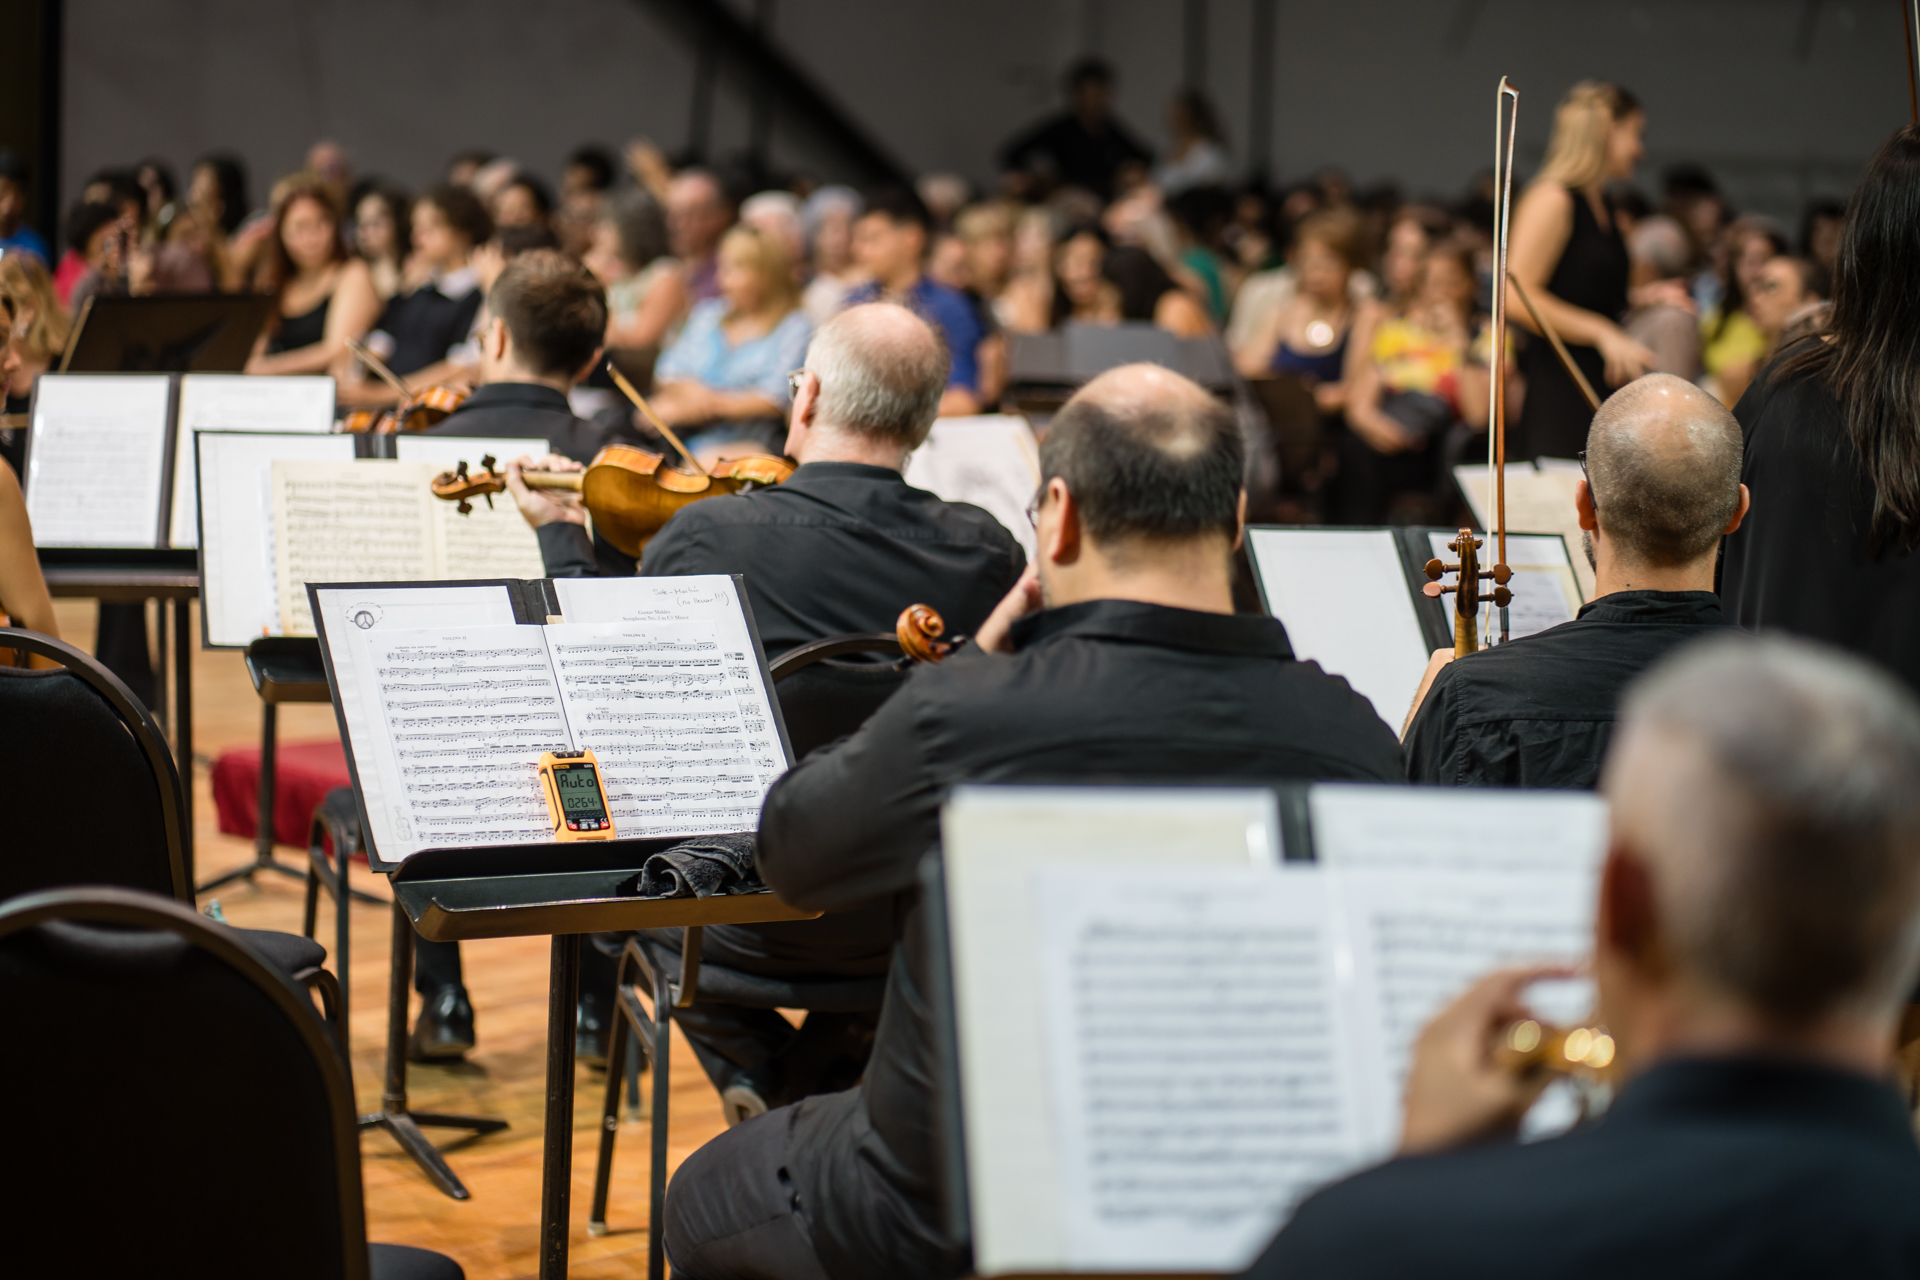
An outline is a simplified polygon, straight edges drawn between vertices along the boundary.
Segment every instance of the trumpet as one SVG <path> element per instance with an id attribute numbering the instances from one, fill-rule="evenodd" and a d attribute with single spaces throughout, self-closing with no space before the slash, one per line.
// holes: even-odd
<path id="1" fill-rule="evenodd" d="M 1617 1052 L 1613 1038 L 1601 1027 L 1556 1028 L 1529 1018 L 1511 1023 L 1501 1035 L 1496 1052 L 1502 1064 L 1515 1071 L 1543 1070 L 1562 1075 L 1584 1074 L 1601 1075 L 1613 1064 Z"/>

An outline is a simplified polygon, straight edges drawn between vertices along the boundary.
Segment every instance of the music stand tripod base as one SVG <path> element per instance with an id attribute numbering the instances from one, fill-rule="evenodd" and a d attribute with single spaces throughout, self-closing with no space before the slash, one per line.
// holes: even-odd
<path id="1" fill-rule="evenodd" d="M 386 1076 L 381 1111 L 359 1116 L 359 1129 L 381 1128 L 388 1132 L 443 1193 L 458 1201 L 470 1200 L 470 1193 L 423 1131 L 422 1127 L 463 1129 L 477 1136 L 508 1128 L 505 1120 L 433 1113 L 416 1113 L 408 1110 L 406 1086 L 406 1046 L 414 931 L 404 907 L 396 899 L 391 905 L 393 924 Z"/>

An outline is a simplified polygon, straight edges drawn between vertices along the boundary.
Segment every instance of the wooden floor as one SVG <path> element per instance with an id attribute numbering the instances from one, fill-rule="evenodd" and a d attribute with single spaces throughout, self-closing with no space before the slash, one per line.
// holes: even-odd
<path id="1" fill-rule="evenodd" d="M 464 943 L 465 978 L 476 1012 L 478 1047 L 463 1064 L 410 1067 L 410 1106 L 415 1110 L 498 1117 L 510 1123 L 506 1131 L 477 1138 L 430 1130 L 473 1197 L 458 1203 L 439 1192 L 384 1132 L 362 1135 L 363 1170 L 369 1239 L 434 1248 L 459 1261 L 470 1280 L 496 1280 L 537 1275 L 549 939 L 525 938 Z M 608 1214 L 610 1235 L 592 1238 L 586 1227 L 605 1075 L 582 1067 L 577 1076 L 570 1275 L 588 1279 L 646 1275 L 650 1127 L 644 1120 L 621 1123 Z M 201 650 L 194 664 L 196 861 L 199 880 L 253 859 L 252 840 L 218 835 L 205 762 L 230 746 L 258 744 L 260 706 L 237 652 Z M 367 1112 L 378 1108 L 384 1065 L 390 915 L 385 908 L 356 903 L 352 908 L 351 1004 L 352 1062 L 359 1107 Z M 677 1030 L 674 1034 L 670 1168 L 724 1128 L 717 1097 Z M 240 926 L 299 931 L 304 886 L 290 877 L 258 876 L 253 887 L 240 882 L 200 899 L 217 898 L 228 920 Z M 280 711 L 281 743 L 337 738 L 331 707 L 290 705 Z M 63 600 L 56 603 L 63 639 L 89 649 L 94 635 L 94 604 Z M 385 897 L 385 880 L 360 864 L 355 869 L 359 886 Z M 317 936 L 331 948 L 335 922 L 324 894 Z M 281 860 L 304 867 L 304 852 L 283 848 Z"/>

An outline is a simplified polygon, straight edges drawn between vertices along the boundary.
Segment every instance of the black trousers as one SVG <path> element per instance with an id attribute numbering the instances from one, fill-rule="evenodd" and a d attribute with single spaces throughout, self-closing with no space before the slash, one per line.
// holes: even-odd
<path id="1" fill-rule="evenodd" d="M 422 995 L 429 995 L 443 986 L 464 986 L 459 942 L 430 941 L 415 934 L 414 989 Z"/>
<path id="2" fill-rule="evenodd" d="M 788 1170 L 788 1147 L 796 1111 L 791 1107 L 769 1112 L 730 1129 L 693 1153 L 678 1169 L 667 1191 L 663 1246 L 677 1280 L 825 1280 L 828 1274 L 816 1252 L 806 1212 Z"/>

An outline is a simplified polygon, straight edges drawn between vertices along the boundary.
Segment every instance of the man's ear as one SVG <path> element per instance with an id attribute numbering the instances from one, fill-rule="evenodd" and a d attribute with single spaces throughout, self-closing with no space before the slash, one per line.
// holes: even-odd
<path id="1" fill-rule="evenodd" d="M 1084 543 L 1084 532 L 1078 505 L 1063 479 L 1056 476 L 1049 480 L 1046 503 L 1055 512 L 1048 529 L 1043 531 L 1042 544 L 1039 549 L 1043 558 L 1056 564 L 1068 565 L 1079 561 Z"/>
<path id="2" fill-rule="evenodd" d="M 1247 505 L 1248 507 L 1248 495 L 1244 487 L 1239 494 L 1236 516 L 1236 531 L 1231 550 L 1237 552 L 1245 540 Z"/>
<path id="3" fill-rule="evenodd" d="M 1576 483 L 1575 502 L 1579 527 L 1590 532 L 1597 531 L 1597 519 L 1590 487 L 1587 481 L 1583 479 Z"/>
<path id="4" fill-rule="evenodd" d="M 1635 969 L 1648 970 L 1662 968 L 1660 926 L 1651 873 L 1645 862 L 1630 849 L 1616 842 L 1610 846 L 1601 873 L 1596 920 L 1596 947 Z"/>
<path id="5" fill-rule="evenodd" d="M 483 349 L 488 358 L 497 363 L 505 361 L 511 345 L 511 336 L 503 318 L 495 314 L 490 320 L 483 336 Z"/>
<path id="6" fill-rule="evenodd" d="M 797 458 L 813 426 L 817 409 L 819 384 L 816 375 L 808 373 L 799 379 L 789 416 L 789 432 L 783 447 L 786 455 Z"/>
<path id="7" fill-rule="evenodd" d="M 1750 508 L 1751 503 L 1749 489 L 1742 483 L 1739 487 L 1739 495 L 1740 499 L 1738 507 L 1730 522 L 1723 531 L 1723 534 L 1732 534 L 1739 528 Z"/>

